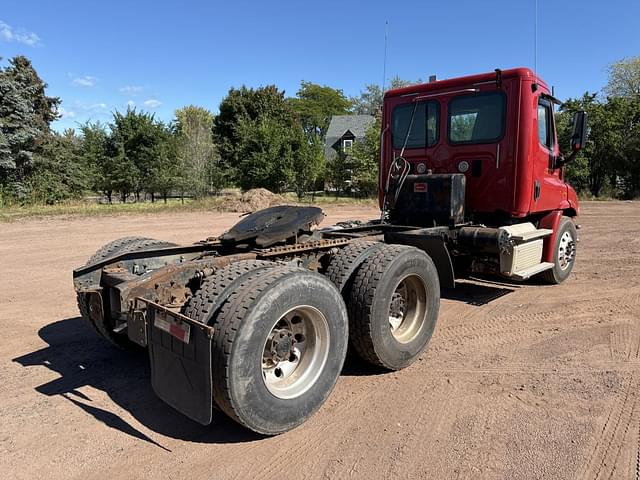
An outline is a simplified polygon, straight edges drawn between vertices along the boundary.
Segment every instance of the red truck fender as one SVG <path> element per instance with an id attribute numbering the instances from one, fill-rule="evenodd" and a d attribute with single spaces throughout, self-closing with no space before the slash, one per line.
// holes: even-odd
<path id="1" fill-rule="evenodd" d="M 580 215 L 580 211 L 578 199 L 577 195 L 574 189 L 569 185 L 567 185 L 567 200 L 571 209 L 575 210 L 575 216 L 579 216 Z"/>
<path id="2" fill-rule="evenodd" d="M 548 213 L 540 220 L 538 228 L 545 229 L 549 229 L 554 230 L 552 234 L 544 238 L 542 261 L 547 262 L 554 262 L 554 246 L 556 241 L 559 224 L 564 212 L 561 210 L 555 210 Z"/>

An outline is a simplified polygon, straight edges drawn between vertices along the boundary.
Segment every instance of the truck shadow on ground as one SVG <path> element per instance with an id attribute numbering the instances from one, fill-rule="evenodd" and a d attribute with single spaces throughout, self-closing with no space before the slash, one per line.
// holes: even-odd
<path id="1" fill-rule="evenodd" d="M 81 391 L 82 387 L 90 387 L 104 392 L 120 407 L 128 412 L 139 422 L 152 431 L 173 438 L 202 443 L 234 443 L 251 441 L 264 438 L 243 428 L 228 418 L 222 412 L 214 411 L 213 425 L 203 426 L 178 413 L 155 396 L 150 383 L 150 372 L 147 354 L 143 351 L 135 352 L 119 351 L 97 336 L 82 318 L 76 317 L 58 321 L 41 328 L 38 333 L 48 346 L 12 360 L 24 366 L 44 366 L 60 374 L 58 378 L 35 388 L 39 393 L 49 396 L 61 396 L 107 426 L 167 450 L 161 445 L 117 414 L 94 404 L 89 394 Z"/>
<path id="2" fill-rule="evenodd" d="M 517 291 L 524 284 L 520 283 L 514 283 L 504 279 L 497 280 L 492 276 L 471 278 L 465 280 L 457 281 L 455 288 L 447 289 L 443 289 L 441 293 L 441 298 L 465 303 L 474 306 L 481 306 L 486 305 L 500 298 Z"/>

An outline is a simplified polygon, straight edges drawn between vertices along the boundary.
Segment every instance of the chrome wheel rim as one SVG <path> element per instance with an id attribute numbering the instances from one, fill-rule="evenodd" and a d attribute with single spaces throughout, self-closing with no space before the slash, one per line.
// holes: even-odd
<path id="1" fill-rule="evenodd" d="M 400 343 L 408 343 L 414 340 L 420 333 L 424 325 L 427 312 L 426 300 L 427 296 L 426 285 L 422 278 L 418 275 L 412 274 L 401 279 L 393 293 L 389 308 L 389 327 L 394 338 Z"/>
<path id="2" fill-rule="evenodd" d="M 567 231 L 563 233 L 560 239 L 558 249 L 558 262 L 561 270 L 566 270 L 570 265 L 573 261 L 575 257 L 575 242 L 570 232 Z"/>
<path id="3" fill-rule="evenodd" d="M 329 326 L 325 315 L 314 307 L 305 305 L 296 307 L 286 312 L 281 318 L 276 321 L 266 339 L 264 346 L 262 360 L 262 375 L 265 386 L 271 394 L 280 399 L 291 399 L 301 396 L 313 386 L 320 376 L 328 359 L 330 340 Z"/>

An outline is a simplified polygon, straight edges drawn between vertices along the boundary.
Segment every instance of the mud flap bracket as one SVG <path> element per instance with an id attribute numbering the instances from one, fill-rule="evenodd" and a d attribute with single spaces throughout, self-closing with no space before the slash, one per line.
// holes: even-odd
<path id="1" fill-rule="evenodd" d="M 145 299 L 136 298 L 134 311 L 145 310 L 146 332 L 150 364 L 152 387 L 157 396 L 184 415 L 205 426 L 211 423 L 213 406 L 211 368 L 211 355 L 213 328 L 198 322 L 167 308 Z"/>

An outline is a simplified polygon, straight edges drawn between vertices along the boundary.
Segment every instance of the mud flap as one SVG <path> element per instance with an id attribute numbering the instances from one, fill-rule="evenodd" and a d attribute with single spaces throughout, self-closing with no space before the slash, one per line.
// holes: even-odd
<path id="1" fill-rule="evenodd" d="M 213 405 L 211 367 L 211 348 L 213 328 L 195 321 L 180 314 L 149 301 L 140 299 L 146 303 L 147 335 L 152 387 L 158 397 L 184 415 L 205 426 L 211 423 Z"/>

